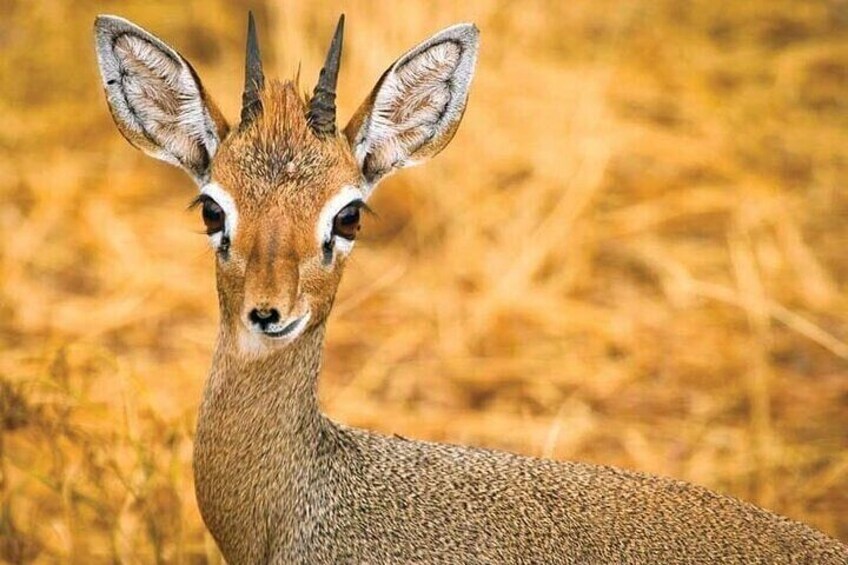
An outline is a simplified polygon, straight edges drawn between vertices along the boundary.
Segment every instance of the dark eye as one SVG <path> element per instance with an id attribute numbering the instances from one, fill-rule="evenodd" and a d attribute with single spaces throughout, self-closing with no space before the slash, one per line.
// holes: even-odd
<path id="1" fill-rule="evenodd" d="M 339 212 L 334 218 L 333 223 L 332 233 L 349 240 L 354 240 L 360 228 L 360 210 L 362 203 L 356 202 L 348 205 Z"/>
<path id="2" fill-rule="evenodd" d="M 202 203 L 202 216 L 206 229 L 206 234 L 211 235 L 223 231 L 224 227 L 225 214 L 223 210 L 215 201 L 210 198 L 205 198 Z"/>

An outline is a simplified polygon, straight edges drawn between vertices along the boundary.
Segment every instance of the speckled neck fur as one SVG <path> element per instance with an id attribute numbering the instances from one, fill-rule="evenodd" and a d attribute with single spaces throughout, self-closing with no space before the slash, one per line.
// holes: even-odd
<path id="1" fill-rule="evenodd" d="M 324 325 L 309 329 L 297 342 L 285 348 L 261 357 L 246 357 L 239 354 L 236 338 L 224 332 L 219 338 L 200 408 L 194 458 L 197 496 L 203 518 L 226 555 L 239 557 L 234 563 L 267 561 L 272 547 L 292 543 L 287 538 L 297 522 L 304 519 L 302 505 L 297 503 L 304 495 L 304 477 L 327 423 L 317 410 L 316 381 L 321 363 Z"/>
<path id="2" fill-rule="evenodd" d="M 743 502 L 678 481 L 606 467 L 523 457 L 503 452 L 387 437 L 333 423 L 318 412 L 315 383 L 320 368 L 324 326 L 319 324 L 286 349 L 260 359 L 240 357 L 232 339 L 221 335 L 201 406 L 194 457 L 197 496 L 203 518 L 229 563 L 329 564 L 344 563 L 826 563 L 848 563 L 848 548 L 818 531 Z"/>

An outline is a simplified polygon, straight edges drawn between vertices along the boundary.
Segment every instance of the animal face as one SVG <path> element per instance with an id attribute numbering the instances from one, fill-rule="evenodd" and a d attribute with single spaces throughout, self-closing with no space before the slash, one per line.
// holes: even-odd
<path id="1" fill-rule="evenodd" d="M 231 128 L 211 100 L 190 64 L 162 41 L 132 23 L 113 16 L 99 16 L 95 24 L 98 60 L 109 107 L 119 129 L 132 144 L 153 156 L 186 169 L 201 190 L 195 201 L 216 256 L 219 299 L 225 333 L 236 338 L 242 350 L 259 353 L 291 343 L 310 327 L 323 324 L 329 313 L 346 259 L 353 248 L 367 200 L 377 183 L 395 170 L 418 163 L 440 152 L 451 139 L 463 115 L 476 60 L 479 33 L 472 24 L 449 27 L 412 49 L 390 66 L 342 133 L 335 124 L 335 85 L 339 68 L 344 20 L 340 20 L 313 96 L 303 99 L 292 82 L 265 81 L 252 15 L 249 19 L 243 107 L 239 126 Z"/>
<path id="2" fill-rule="evenodd" d="M 293 340 L 310 325 L 322 323 L 328 315 L 346 258 L 354 246 L 368 191 L 346 139 L 335 136 L 320 138 L 312 135 L 305 117 L 305 105 L 292 84 L 271 82 L 262 96 L 264 112 L 247 127 L 230 135 L 222 144 L 213 161 L 210 182 L 202 187 L 197 201 L 216 255 L 219 292 L 226 319 L 240 329 L 243 344 L 255 348 L 268 343 L 282 344 Z"/>

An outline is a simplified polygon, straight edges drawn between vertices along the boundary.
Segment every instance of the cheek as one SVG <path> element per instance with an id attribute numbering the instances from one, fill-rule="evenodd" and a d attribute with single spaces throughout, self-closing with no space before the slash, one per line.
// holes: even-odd
<path id="1" fill-rule="evenodd" d="M 336 260 L 330 269 L 325 268 L 317 261 L 312 261 L 301 270 L 301 289 L 313 308 L 320 312 L 326 313 L 334 298 L 342 274 L 343 261 Z"/>
<path id="2" fill-rule="evenodd" d="M 239 312 L 240 310 L 244 292 L 244 277 L 245 265 L 240 255 L 231 253 L 227 259 L 217 256 L 215 266 L 217 287 L 222 308 Z"/>

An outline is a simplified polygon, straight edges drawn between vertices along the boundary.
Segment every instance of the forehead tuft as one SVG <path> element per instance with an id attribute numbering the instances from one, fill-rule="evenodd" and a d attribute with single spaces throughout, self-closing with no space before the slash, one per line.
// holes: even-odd
<path id="1" fill-rule="evenodd" d="M 245 196 L 265 197 L 270 192 L 297 190 L 301 191 L 308 186 L 314 186 L 319 178 L 326 177 L 326 182 L 318 184 L 333 184 L 347 180 L 341 177 L 350 176 L 351 167 L 355 167 L 350 152 L 342 138 L 319 139 L 309 128 L 306 117 L 306 102 L 292 82 L 269 81 L 261 94 L 262 110 L 260 115 L 244 129 L 235 128 L 219 150 L 213 165 L 213 177 L 225 186 L 232 187 Z"/>

